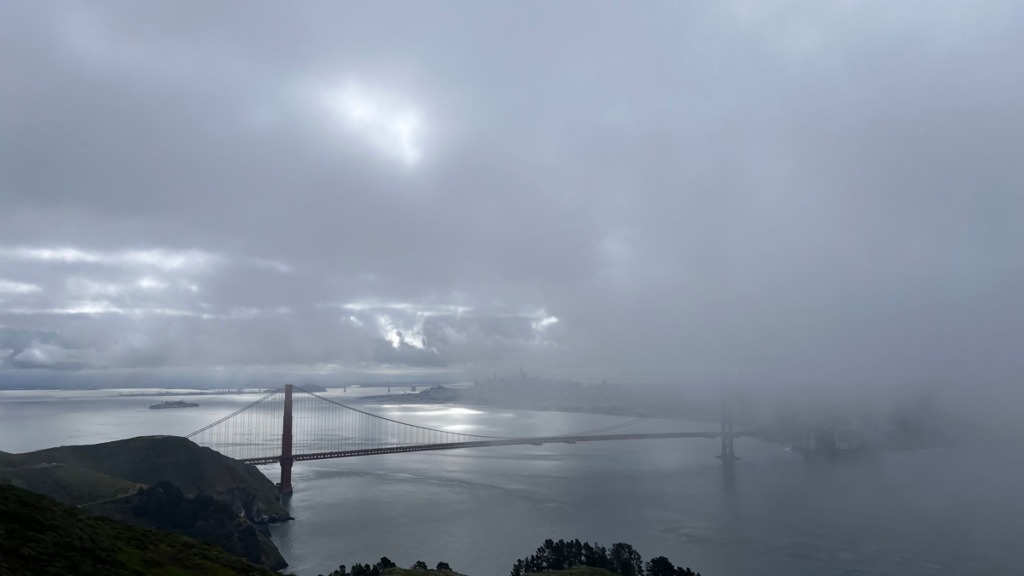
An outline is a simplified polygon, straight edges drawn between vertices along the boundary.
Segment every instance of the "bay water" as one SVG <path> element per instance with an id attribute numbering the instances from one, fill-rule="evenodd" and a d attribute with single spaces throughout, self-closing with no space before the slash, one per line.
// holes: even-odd
<path id="1" fill-rule="evenodd" d="M 475 576 L 504 576 L 516 559 L 530 554 L 546 538 L 630 543 L 646 558 L 661 555 L 709 576 L 948 575 L 1024 575 L 1024 454 L 1012 447 L 869 453 L 808 461 L 780 444 L 744 438 L 735 443 L 741 461 L 727 467 L 715 459 L 719 441 L 707 439 L 646 440 L 487 448 L 375 456 L 296 463 L 294 473 L 295 493 L 284 500 L 295 520 L 270 527 L 274 540 L 297 576 L 326 574 L 341 564 L 372 563 L 385 556 L 405 567 L 417 560 L 448 563 L 457 571 Z M 185 397 L 201 407 L 177 410 L 147 410 L 150 403 L 171 398 L 118 396 L 118 390 L 90 391 L 0 391 L 0 451 L 22 452 L 60 445 L 93 443 L 142 435 L 165 434 L 184 435 L 226 415 L 259 397 L 252 394 Z M 351 389 L 346 393 L 332 389 L 326 396 L 393 419 L 439 429 L 494 436 L 554 435 L 599 428 L 628 420 L 614 416 L 453 405 L 417 405 L 361 401 L 359 395 L 382 393 L 381 389 Z M 625 432 L 715 430 L 717 423 L 656 420 L 621 430 Z M 264 474 L 277 481 L 277 466 L 264 466 Z"/>

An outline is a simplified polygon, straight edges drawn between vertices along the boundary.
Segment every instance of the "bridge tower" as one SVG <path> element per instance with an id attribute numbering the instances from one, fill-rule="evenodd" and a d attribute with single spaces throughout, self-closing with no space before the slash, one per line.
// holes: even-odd
<path id="1" fill-rule="evenodd" d="M 281 453 L 279 462 L 281 470 L 279 490 L 283 494 L 288 494 L 292 493 L 291 475 L 293 462 L 293 444 L 292 421 L 293 393 L 293 384 L 286 384 L 285 387 L 282 444 Z"/>
<path id="2" fill-rule="evenodd" d="M 715 457 L 727 464 L 741 459 L 735 455 L 734 446 L 734 442 L 733 423 L 731 406 L 727 402 L 723 401 L 721 408 L 721 454 Z"/>

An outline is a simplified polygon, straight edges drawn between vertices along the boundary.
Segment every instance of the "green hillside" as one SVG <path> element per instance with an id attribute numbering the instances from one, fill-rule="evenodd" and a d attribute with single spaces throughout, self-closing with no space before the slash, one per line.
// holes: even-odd
<path id="1" fill-rule="evenodd" d="M 179 488 L 168 482 L 161 481 L 152 486 L 141 489 L 130 496 L 81 507 L 83 511 L 125 522 L 138 527 L 171 531 L 198 540 L 216 544 L 228 553 L 269 569 L 282 569 L 288 565 L 270 538 L 270 534 L 266 527 L 257 527 L 244 517 L 234 512 L 229 504 L 206 495 L 187 497 Z"/>
<path id="2" fill-rule="evenodd" d="M 76 508 L 6 483 L 0 484 L 0 576 L 67 576 L 71 575 L 152 576 L 181 576 L 198 575 L 221 576 L 274 576 L 274 572 L 256 566 L 226 553 L 216 546 L 170 533 L 137 528 L 108 518 L 90 515 Z"/>
<path id="3" fill-rule="evenodd" d="M 256 526 L 262 522 L 287 519 L 288 514 L 277 499 L 277 488 L 257 468 L 236 461 L 181 437 L 153 436 L 89 445 L 67 446 L 20 454 L 0 453 L 0 480 L 53 498 L 63 503 L 81 506 L 86 511 L 124 521 L 137 527 L 169 530 L 193 538 L 220 545 L 225 551 L 267 568 L 280 569 L 287 565 L 265 529 Z M 212 498 L 229 509 L 215 509 L 203 498 Z M 162 483 L 170 483 L 174 489 L 146 490 Z M 191 510 L 184 518 L 180 513 L 184 506 Z M 163 502 L 169 494 L 177 503 Z"/>
<path id="4" fill-rule="evenodd" d="M 8 469 L 0 468 L 0 481 L 6 480 L 16 486 L 49 496 L 62 503 L 78 506 L 126 496 L 135 492 L 144 485 L 78 467 L 61 464 L 44 464 L 30 467 Z"/>
<path id="5" fill-rule="evenodd" d="M 230 503 L 239 512 L 243 512 L 253 522 L 288 519 L 288 513 L 278 502 L 276 486 L 253 466 L 243 464 L 207 448 L 201 447 L 184 438 L 171 436 L 148 436 L 91 445 L 65 446 L 21 454 L 0 454 L 0 469 L 23 468 L 52 463 L 59 463 L 122 479 L 132 483 L 151 485 L 159 481 L 168 481 L 181 488 L 188 495 L 204 493 Z"/>

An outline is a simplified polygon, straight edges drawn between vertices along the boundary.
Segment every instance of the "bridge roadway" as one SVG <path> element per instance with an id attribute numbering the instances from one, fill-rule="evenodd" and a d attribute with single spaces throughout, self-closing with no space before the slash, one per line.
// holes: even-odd
<path id="1" fill-rule="evenodd" d="M 463 442 L 411 445 L 292 455 L 291 461 L 305 461 L 387 454 L 499 446 L 522 445 L 538 445 L 558 443 L 574 444 L 580 442 L 624 440 L 694 438 L 706 438 L 710 439 L 721 438 L 724 434 L 717 432 L 682 432 L 674 433 L 625 434 L 563 436 L 499 439 Z M 242 462 L 259 465 L 280 463 L 281 456 L 259 458 L 241 459 Z M 734 432 L 728 435 L 733 437 L 756 436 L 754 432 Z"/>

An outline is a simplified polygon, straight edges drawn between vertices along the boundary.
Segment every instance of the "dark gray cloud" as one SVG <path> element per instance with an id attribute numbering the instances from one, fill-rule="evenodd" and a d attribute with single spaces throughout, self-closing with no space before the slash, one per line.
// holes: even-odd
<path id="1" fill-rule="evenodd" d="M 556 5 L 380 3 L 369 5 L 247 3 L 245 10 L 206 3 L 7 3 L 0 10 L 0 385 L 35 378 L 269 379 L 285 372 L 330 375 L 376 372 L 476 374 L 522 366 L 554 376 L 703 382 L 840 383 L 952 378 L 973 381 L 1019 381 L 1024 372 L 1024 92 L 1024 6 L 1015 1 L 925 2 L 560 3 Z"/>

